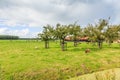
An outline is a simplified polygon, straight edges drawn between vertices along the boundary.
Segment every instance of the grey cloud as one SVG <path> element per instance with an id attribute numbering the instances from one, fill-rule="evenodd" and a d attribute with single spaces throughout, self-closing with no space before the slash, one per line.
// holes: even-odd
<path id="1" fill-rule="evenodd" d="M 40 15 L 41 17 L 41 14 L 47 18 L 47 19 L 44 20 L 49 20 L 45 22 L 48 23 L 57 23 L 55 22 L 69 23 L 73 22 L 77 20 L 79 20 L 81 24 L 87 24 L 89 22 L 93 22 L 95 19 L 100 18 L 105 18 L 111 16 L 115 15 L 114 14 L 114 8 L 110 6 L 112 5 L 110 4 L 106 4 L 104 1 L 104 0 L 74 0 L 0 0 L 0 6 L 1 4 L 0 8 L 4 7 L 9 9 L 8 10 L 12 9 L 10 8 L 12 7 L 16 7 L 20 8 L 24 10 L 26 8 L 28 8 L 32 10 L 32 11 L 36 11 L 38 14 L 38 19 L 39 17 Z M 16 19 L 19 19 L 20 17 L 20 21 L 22 17 L 22 20 L 25 22 L 29 22 L 36 21 L 39 23 L 41 22 L 36 20 L 38 20 L 37 18 L 35 21 L 33 20 L 35 19 L 30 18 L 32 19 L 25 17 L 27 16 L 24 16 L 28 14 L 24 13 L 26 11 L 23 11 L 20 16 L 19 14 L 18 16 L 19 18 Z M 14 15 L 16 16 L 17 15 L 17 11 Z M 29 15 L 34 15 L 31 13 L 29 13 Z M 14 10 L 13 14 L 15 12 Z M 19 12 L 18 14 L 22 11 Z M 10 13 L 12 14 L 11 11 Z M 49 21 L 50 20 L 52 21 Z"/>
<path id="2" fill-rule="evenodd" d="M 101 18 L 106 18 L 111 17 L 111 23 L 120 23 L 120 18 L 119 20 L 120 14 L 120 9 L 119 0 L 83 0 L 0 0 L 0 26 L 2 22 L 2 25 L 7 26 L 9 25 L 9 27 L 11 26 L 18 27 L 23 26 L 25 26 L 21 24 L 27 24 L 28 27 L 34 27 L 39 26 L 41 27 L 47 24 L 55 25 L 57 23 L 66 24 L 73 23 L 76 21 L 78 21 L 78 24 L 82 25 L 86 25 L 89 23 L 94 23 L 96 19 L 97 20 Z M 3 28 L 1 31 L 2 32 Z M 19 23 L 19 26 L 18 25 Z"/>
<path id="3" fill-rule="evenodd" d="M 11 1 L 7 0 L 0 0 L 0 8 L 8 7 L 8 6 L 12 4 Z"/>

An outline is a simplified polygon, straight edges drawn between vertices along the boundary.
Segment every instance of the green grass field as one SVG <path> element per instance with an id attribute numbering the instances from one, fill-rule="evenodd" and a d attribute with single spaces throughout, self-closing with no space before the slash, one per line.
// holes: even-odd
<path id="1" fill-rule="evenodd" d="M 103 45 L 103 49 L 98 49 L 97 46 L 94 46 L 90 44 L 84 43 L 79 44 L 77 47 L 73 47 L 73 42 L 68 42 L 67 45 L 67 51 L 61 51 L 61 49 L 59 45 L 59 41 L 58 43 L 51 41 L 50 44 L 50 48 L 48 49 L 44 49 L 44 42 L 28 41 L 7 41 L 9 40 L 3 41 L 1 39 L 0 44 L 0 80 L 63 80 L 79 76 L 84 74 L 91 73 L 98 71 L 115 68 L 119 68 L 120 66 L 120 47 L 118 43 L 114 43 L 110 48 L 105 42 Z M 86 49 L 88 48 L 91 50 L 89 54 L 85 54 L 85 49 Z M 37 45 L 38 49 L 35 48 Z"/>

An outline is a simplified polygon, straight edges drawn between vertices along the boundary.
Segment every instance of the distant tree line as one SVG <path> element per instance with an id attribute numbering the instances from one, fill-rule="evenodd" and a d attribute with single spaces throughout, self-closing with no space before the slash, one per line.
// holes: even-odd
<path id="1" fill-rule="evenodd" d="M 18 36 L 8 35 L 0 35 L 0 40 L 15 40 L 20 38 Z"/>
<path id="2" fill-rule="evenodd" d="M 38 38 L 19 38 L 19 40 L 38 40 Z"/>
<path id="3" fill-rule="evenodd" d="M 43 27 L 43 29 L 42 33 L 40 33 L 39 32 L 38 37 L 45 42 L 45 48 L 49 48 L 49 40 L 58 40 L 60 41 L 60 45 L 63 52 L 65 49 L 65 43 L 66 45 L 65 38 L 68 36 L 72 36 L 72 37 L 74 44 L 75 48 L 77 45 L 77 39 L 78 37 L 82 37 L 86 36 L 89 37 L 89 41 L 94 44 L 95 43 L 97 43 L 98 47 L 98 48 L 102 48 L 102 45 L 103 41 L 106 41 L 110 46 L 111 44 L 114 40 L 120 39 L 120 25 L 109 25 L 109 19 L 99 19 L 98 23 L 92 24 L 90 24 L 83 28 L 81 28 L 81 26 L 76 24 L 76 21 L 74 24 L 62 25 L 58 23 L 57 25 L 56 23 L 56 26 L 47 25 Z"/>
<path id="4" fill-rule="evenodd" d="M 0 40 L 38 40 L 38 38 L 20 38 L 19 36 L 7 35 L 0 35 Z"/>

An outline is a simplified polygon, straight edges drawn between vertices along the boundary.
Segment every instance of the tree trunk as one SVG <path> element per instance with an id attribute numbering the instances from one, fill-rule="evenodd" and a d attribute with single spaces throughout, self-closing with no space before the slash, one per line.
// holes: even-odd
<path id="1" fill-rule="evenodd" d="M 49 49 L 49 41 L 47 41 L 47 46 Z"/>
<path id="2" fill-rule="evenodd" d="M 114 42 L 110 40 L 109 43 L 109 47 L 111 47 L 111 44 Z"/>
<path id="3" fill-rule="evenodd" d="M 64 38 L 61 43 L 61 47 L 62 51 L 65 51 L 65 47 L 64 43 L 65 45 Z"/>
<path id="4" fill-rule="evenodd" d="M 111 42 L 109 40 L 109 48 L 111 46 Z"/>
<path id="5" fill-rule="evenodd" d="M 77 42 L 76 35 L 74 37 L 74 47 L 76 47 L 77 46 Z"/>
<path id="6" fill-rule="evenodd" d="M 45 47 L 46 49 L 49 48 L 49 41 L 45 41 Z"/>
<path id="7" fill-rule="evenodd" d="M 77 47 L 77 41 L 74 41 L 74 47 Z"/>
<path id="8" fill-rule="evenodd" d="M 100 40 L 98 40 L 98 46 L 100 50 L 102 47 L 102 41 Z"/>
<path id="9" fill-rule="evenodd" d="M 96 41 L 91 40 L 91 42 L 92 46 L 96 46 Z"/>
<path id="10" fill-rule="evenodd" d="M 60 47 L 62 44 L 62 40 L 60 38 Z"/>

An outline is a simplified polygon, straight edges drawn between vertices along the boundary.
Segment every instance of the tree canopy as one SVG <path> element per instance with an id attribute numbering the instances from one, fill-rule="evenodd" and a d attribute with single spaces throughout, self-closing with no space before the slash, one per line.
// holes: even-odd
<path id="1" fill-rule="evenodd" d="M 98 22 L 94 24 L 90 24 L 83 28 L 80 27 L 82 26 L 75 24 L 77 23 L 72 24 L 64 25 L 57 23 L 59 24 L 55 24 L 57 25 L 53 27 L 54 26 L 48 25 L 43 27 L 43 32 L 39 34 L 38 34 L 41 39 L 41 40 L 45 41 L 45 45 L 47 45 L 49 40 L 51 39 L 58 40 L 59 38 L 60 42 L 60 45 L 62 50 L 64 51 L 65 49 L 65 38 L 68 36 L 72 36 L 72 39 L 74 43 L 74 46 L 76 46 L 78 36 L 80 38 L 81 38 L 85 36 L 87 36 L 90 42 L 92 43 L 96 43 L 98 44 L 98 48 L 102 48 L 102 44 L 104 40 L 105 41 L 109 43 L 110 44 L 115 40 L 119 39 L 120 37 L 120 25 L 109 25 L 109 18 L 108 20 L 106 19 L 99 19 L 99 21 Z"/>

